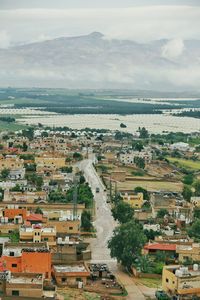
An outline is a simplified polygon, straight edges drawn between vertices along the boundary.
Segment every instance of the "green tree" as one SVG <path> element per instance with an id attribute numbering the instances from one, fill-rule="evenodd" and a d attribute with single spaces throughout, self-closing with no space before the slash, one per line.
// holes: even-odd
<path id="1" fill-rule="evenodd" d="M 11 187 L 11 191 L 16 192 L 21 192 L 22 191 L 22 187 L 18 184 L 16 184 L 12 189 Z"/>
<path id="2" fill-rule="evenodd" d="M 28 148 L 27 144 L 24 142 L 23 143 L 22 148 L 24 152 L 26 152 Z"/>
<path id="3" fill-rule="evenodd" d="M 132 145 L 133 150 L 141 152 L 144 148 L 143 143 L 140 141 L 136 141 L 138 142 L 133 142 Z"/>
<path id="4" fill-rule="evenodd" d="M 2 201 L 4 197 L 4 191 L 0 186 L 0 201 Z"/>
<path id="5" fill-rule="evenodd" d="M 168 215 L 168 213 L 167 209 L 161 208 L 157 213 L 157 218 L 164 218 L 165 215 Z"/>
<path id="6" fill-rule="evenodd" d="M 122 201 L 118 201 L 112 209 L 112 214 L 114 219 L 119 221 L 120 224 L 126 223 L 132 220 L 133 218 L 134 213 L 134 209 L 127 203 Z"/>
<path id="7" fill-rule="evenodd" d="M 184 176 L 183 179 L 183 183 L 187 185 L 191 185 L 193 183 L 194 179 L 194 175 L 192 174 L 188 174 Z"/>
<path id="8" fill-rule="evenodd" d="M 73 155 L 73 159 L 78 160 L 78 161 L 83 159 L 83 158 L 82 154 L 78 152 L 74 152 Z"/>
<path id="9" fill-rule="evenodd" d="M 124 266 L 130 268 L 136 258 L 137 257 L 141 254 L 141 250 L 144 245 L 146 241 L 146 238 L 140 225 L 133 220 L 129 222 L 121 225 L 115 228 L 112 236 L 108 243 L 108 248 L 110 249 L 111 257 L 116 258 L 118 262 L 119 262 Z"/>
<path id="10" fill-rule="evenodd" d="M 139 126 L 139 135 L 140 133 L 139 137 L 143 139 L 150 137 L 149 136 L 148 130 L 144 127 L 140 128 Z"/>
<path id="11" fill-rule="evenodd" d="M 191 237 L 195 239 L 195 241 L 200 242 L 200 221 L 198 218 L 191 226 L 188 230 L 188 235 Z"/>
<path id="12" fill-rule="evenodd" d="M 149 194 L 147 190 L 139 186 L 137 188 L 136 186 L 134 190 L 136 194 L 137 193 L 143 193 L 143 197 L 145 200 L 149 200 L 150 199 Z"/>
<path id="13" fill-rule="evenodd" d="M 143 169 L 145 168 L 145 159 L 141 157 L 136 156 L 135 158 L 134 156 L 134 162 L 137 167 Z"/>
<path id="14" fill-rule="evenodd" d="M 191 188 L 189 186 L 185 185 L 184 185 L 182 193 L 183 197 L 186 201 L 190 202 L 192 195 L 193 194 Z"/>
<path id="15" fill-rule="evenodd" d="M 195 190 L 195 196 L 200 196 L 200 180 L 196 180 L 193 185 Z"/>
<path id="16" fill-rule="evenodd" d="M 1 176 L 3 179 L 7 179 L 10 173 L 10 170 L 6 168 L 4 168 L 1 172 Z"/>
<path id="17" fill-rule="evenodd" d="M 92 222 L 92 220 L 91 213 L 85 210 L 85 212 L 84 210 L 81 216 L 81 226 L 84 231 L 91 231 L 93 227 Z"/>
<path id="18" fill-rule="evenodd" d="M 43 212 L 41 208 L 39 207 L 38 206 L 35 210 L 36 215 L 37 214 L 39 214 L 43 215 Z"/>

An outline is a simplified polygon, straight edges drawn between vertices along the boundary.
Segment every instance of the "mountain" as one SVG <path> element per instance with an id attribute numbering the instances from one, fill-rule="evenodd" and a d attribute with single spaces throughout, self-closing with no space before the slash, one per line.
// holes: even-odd
<path id="1" fill-rule="evenodd" d="M 46 87 L 85 88 L 107 88 L 140 89 L 169 90 L 184 90 L 199 89 L 200 75 L 200 40 L 189 40 L 183 41 L 179 39 L 171 40 L 164 40 L 152 41 L 148 43 L 139 43 L 129 40 L 108 39 L 102 34 L 98 32 L 94 32 L 88 35 L 75 37 L 63 37 L 51 40 L 14 47 L 7 49 L 0 49 L 0 86 L 33 87 L 31 86 Z"/>

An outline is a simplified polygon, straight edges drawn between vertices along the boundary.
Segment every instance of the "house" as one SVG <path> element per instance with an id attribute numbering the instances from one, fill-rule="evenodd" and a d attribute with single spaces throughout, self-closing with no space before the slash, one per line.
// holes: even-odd
<path id="1" fill-rule="evenodd" d="M 123 201 L 129 204 L 134 208 L 136 208 L 140 209 L 142 207 L 143 203 L 143 193 L 136 193 L 133 191 L 121 191 L 120 193 L 120 197 L 121 196 Z"/>
<path id="2" fill-rule="evenodd" d="M 190 261 L 199 262 L 200 262 L 200 244 L 198 243 L 192 243 L 192 245 L 177 245 L 176 252 L 178 254 L 178 258 L 180 262 Z"/>
<path id="3" fill-rule="evenodd" d="M 66 166 L 65 157 L 62 157 L 46 156 L 35 157 L 36 169 L 36 171 L 39 173 L 45 173 L 50 172 L 48 173 L 54 172 L 62 167 Z"/>
<path id="4" fill-rule="evenodd" d="M 196 263 L 192 266 L 186 267 L 182 267 L 178 265 L 174 265 L 166 266 L 163 268 L 162 279 L 162 287 L 165 292 L 172 298 L 172 297 L 176 297 L 176 299 L 186 299 L 186 297 L 188 297 L 187 299 L 192 299 L 193 296 L 198 297 L 196 296 L 200 296 L 200 272 L 199 267 Z"/>
<path id="5" fill-rule="evenodd" d="M 24 160 L 14 155 L 8 155 L 5 157 L 1 156 L 0 159 L 0 171 L 2 171 L 4 169 L 8 169 L 9 171 L 9 176 L 8 174 L 9 179 L 13 180 L 22 179 L 23 179 L 25 175 Z"/>
<path id="6" fill-rule="evenodd" d="M 173 151 L 173 150 L 177 150 L 185 152 L 190 150 L 190 147 L 188 143 L 180 142 L 172 144 L 171 144 L 169 148 Z"/>
<path id="7" fill-rule="evenodd" d="M 84 242 L 79 238 L 70 238 L 69 236 L 65 236 L 65 238 L 61 238 L 61 237 L 57 238 L 57 245 L 53 247 L 52 248 L 52 260 L 53 264 L 63 264 L 67 262 L 69 263 L 73 263 L 79 261 L 91 260 L 91 251 L 88 247 L 89 243 Z"/>
<path id="8" fill-rule="evenodd" d="M 13 273 L 40 273 L 44 274 L 45 278 L 50 279 L 51 277 L 51 254 L 49 249 L 46 243 L 39 243 L 41 242 L 35 243 L 16 243 L 6 242 L 3 247 L 2 256 L 0 259 L 1 264 L 3 265 L 4 269 L 11 271 Z"/>
<path id="9" fill-rule="evenodd" d="M 126 165 L 133 164 L 135 164 L 135 158 L 138 157 L 144 159 L 147 164 L 151 162 L 152 160 L 152 154 L 150 150 L 148 149 L 141 151 L 134 151 L 130 150 L 126 152 L 120 153 L 119 158 L 120 162 L 121 162 Z"/>
<path id="10" fill-rule="evenodd" d="M 143 249 L 143 254 L 155 255 L 158 252 L 163 252 L 167 254 L 171 258 L 175 258 L 176 256 L 176 244 L 164 243 L 156 243 L 152 242 L 154 243 L 149 243 L 144 246 Z"/>
<path id="11" fill-rule="evenodd" d="M 89 269 L 87 265 L 82 263 L 83 264 L 73 265 L 54 265 L 53 268 L 53 275 L 58 286 L 81 287 L 87 284 L 87 280 L 90 275 L 90 273 Z"/>
<path id="12" fill-rule="evenodd" d="M 48 225 L 45 227 L 39 224 L 35 224 L 31 226 L 22 225 L 19 230 L 20 240 L 20 241 L 25 242 L 32 242 L 34 243 L 47 242 L 49 246 L 53 246 L 56 245 L 56 227 L 54 226 L 48 226 Z"/>
<path id="13" fill-rule="evenodd" d="M 6 202 L 10 202 L 29 203 L 46 203 L 47 201 L 47 192 L 43 191 L 36 191 L 32 192 L 28 191 L 19 192 L 15 192 L 7 190 L 6 189 L 4 193 L 4 197 L 3 201 Z"/>
<path id="14" fill-rule="evenodd" d="M 17 299 L 14 297 L 24 297 L 27 299 L 31 297 L 42 299 L 43 295 L 43 287 L 44 275 L 40 273 L 12 273 L 8 279 L 5 284 L 5 295 L 14 299 Z"/>

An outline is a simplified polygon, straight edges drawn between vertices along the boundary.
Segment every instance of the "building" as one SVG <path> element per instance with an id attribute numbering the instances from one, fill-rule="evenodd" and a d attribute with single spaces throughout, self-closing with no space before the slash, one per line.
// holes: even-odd
<path id="1" fill-rule="evenodd" d="M 21 243 L 15 244 L 17 243 L 6 242 L 3 247 L 2 256 L 0 259 L 1 264 L 3 265 L 4 269 L 8 270 L 12 273 L 42 273 L 47 279 L 51 279 L 51 254 L 46 243 Z"/>
<path id="2" fill-rule="evenodd" d="M 173 151 L 173 150 L 177 150 L 185 152 L 190 150 L 190 147 L 188 143 L 180 142 L 172 144 L 171 144 L 169 148 Z"/>
<path id="3" fill-rule="evenodd" d="M 146 150 L 142 151 L 128 151 L 120 154 L 119 158 L 120 162 L 121 162 L 126 165 L 135 164 L 135 158 L 138 157 L 144 159 L 145 163 L 150 163 L 152 160 L 152 154 L 150 150 Z"/>
<path id="4" fill-rule="evenodd" d="M 37 164 L 36 171 L 39 173 L 55 172 L 57 170 L 65 166 L 66 166 L 65 157 L 59 157 L 39 156 L 41 157 L 36 157 L 35 160 L 36 166 Z"/>
<path id="5" fill-rule="evenodd" d="M 133 191 L 121 191 L 120 193 L 120 197 L 121 196 L 123 201 L 129 204 L 134 208 L 138 208 L 140 209 L 142 207 L 143 203 L 143 193 L 136 193 Z"/>
<path id="6" fill-rule="evenodd" d="M 168 257 L 172 259 L 176 258 L 176 244 L 164 243 L 147 243 L 143 248 L 143 254 L 148 255 L 146 254 L 152 255 L 156 255 L 156 253 L 161 252 L 162 252 L 168 255 Z"/>
<path id="7" fill-rule="evenodd" d="M 28 203 L 46 203 L 47 201 L 47 192 L 43 191 L 36 191 L 32 192 L 28 191 L 20 192 L 14 192 L 7 190 L 6 189 L 4 193 L 4 197 L 3 201 L 6 202 L 11 202 Z"/>
<path id="8" fill-rule="evenodd" d="M 30 273 L 13 273 L 9 276 L 11 277 L 6 281 L 5 286 L 5 294 L 6 296 L 10 296 L 14 299 L 17 299 L 14 297 L 23 297 L 28 298 L 32 297 L 42 299 L 43 295 L 43 287 L 44 275 L 40 273 L 34 273 L 36 274 Z"/>
<path id="9" fill-rule="evenodd" d="M 200 262 L 200 244 L 198 243 L 194 243 L 191 245 L 177 245 L 176 251 L 178 255 L 178 258 L 180 262 L 191 261 L 196 262 Z"/>
<path id="10" fill-rule="evenodd" d="M 192 299 L 193 296 L 200 296 L 200 272 L 199 267 L 196 263 L 191 267 L 183 267 L 175 265 L 166 266 L 163 268 L 162 279 L 162 287 L 165 292 L 171 297 L 178 297 L 175 299 Z"/>
<path id="11" fill-rule="evenodd" d="M 31 226 L 22 225 L 19 230 L 20 240 L 20 241 L 25 242 L 32 242 L 34 243 L 47 242 L 49 246 L 53 246 L 56 245 L 56 227 L 54 226 L 49 226 L 43 227 L 43 226 L 39 224 L 35 224 Z"/>
<path id="12" fill-rule="evenodd" d="M 81 264 L 77 265 L 54 265 L 53 268 L 53 275 L 55 279 L 58 286 L 63 286 L 78 287 L 82 287 L 82 286 L 87 284 L 87 279 L 90 275 L 90 273 L 89 269 L 86 264 Z"/>

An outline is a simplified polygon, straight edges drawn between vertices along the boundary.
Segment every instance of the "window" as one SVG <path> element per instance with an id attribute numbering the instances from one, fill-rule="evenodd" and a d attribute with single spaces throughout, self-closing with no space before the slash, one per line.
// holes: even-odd
<path id="1" fill-rule="evenodd" d="M 12 296 L 19 296 L 19 291 L 17 290 L 12 290 Z"/>
<path id="2" fill-rule="evenodd" d="M 73 230 L 73 227 L 69 227 L 69 230 Z"/>
<path id="3" fill-rule="evenodd" d="M 17 267 L 17 264 L 12 264 L 12 267 L 15 268 Z"/>
<path id="4" fill-rule="evenodd" d="M 169 279 L 167 277 L 166 280 L 167 284 L 169 281 Z"/>
<path id="5" fill-rule="evenodd" d="M 76 282 L 82 282 L 82 278 L 76 278 Z"/>
<path id="6" fill-rule="evenodd" d="M 67 279 L 65 278 L 60 279 L 63 281 L 61 282 L 66 282 Z"/>
<path id="7" fill-rule="evenodd" d="M 14 256 L 14 252 L 12 251 L 10 251 L 10 256 Z"/>

